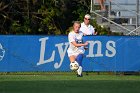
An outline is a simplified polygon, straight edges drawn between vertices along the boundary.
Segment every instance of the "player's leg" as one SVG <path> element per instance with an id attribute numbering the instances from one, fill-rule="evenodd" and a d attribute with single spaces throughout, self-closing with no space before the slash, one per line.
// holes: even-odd
<path id="1" fill-rule="evenodd" d="M 73 55 L 69 57 L 70 62 L 75 62 L 75 56 Z"/>
<path id="2" fill-rule="evenodd" d="M 101 10 L 106 10 L 106 8 L 104 4 L 106 0 L 101 0 L 102 6 Z"/>
<path id="3" fill-rule="evenodd" d="M 105 10 L 105 8 L 104 4 L 105 0 L 97 0 L 100 5 L 101 9 L 101 10 Z"/>
<path id="4" fill-rule="evenodd" d="M 82 76 L 82 66 L 83 54 L 79 54 L 76 58 L 76 62 L 77 61 L 79 65 L 79 69 L 77 70 L 78 76 Z"/>

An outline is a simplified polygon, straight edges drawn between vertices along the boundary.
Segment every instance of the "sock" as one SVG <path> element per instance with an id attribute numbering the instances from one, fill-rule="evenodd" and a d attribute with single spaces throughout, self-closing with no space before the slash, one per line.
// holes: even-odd
<path id="1" fill-rule="evenodd" d="M 79 69 L 77 71 L 78 75 L 82 75 L 82 66 L 79 66 Z"/>
<path id="2" fill-rule="evenodd" d="M 83 54 L 79 54 L 76 59 L 76 61 L 77 61 L 79 65 L 79 69 L 77 71 L 78 75 L 81 75 L 82 73 L 82 66 Z"/>
<path id="3" fill-rule="evenodd" d="M 77 71 L 77 74 L 80 75 L 81 75 L 80 71 L 80 67 Z"/>
<path id="4" fill-rule="evenodd" d="M 79 72 L 81 76 L 82 74 L 82 66 L 79 66 L 79 70 L 81 70 Z"/>
<path id="5" fill-rule="evenodd" d="M 79 54 L 76 58 L 77 63 L 78 61 L 79 66 L 82 66 L 83 54 Z"/>

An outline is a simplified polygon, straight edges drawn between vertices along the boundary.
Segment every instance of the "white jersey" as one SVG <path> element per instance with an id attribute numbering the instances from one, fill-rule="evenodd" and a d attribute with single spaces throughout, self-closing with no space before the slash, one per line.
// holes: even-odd
<path id="1" fill-rule="evenodd" d="M 68 37 L 69 43 L 69 47 L 67 51 L 68 52 L 68 56 L 72 56 L 72 55 L 76 56 L 80 54 L 84 54 L 85 51 L 84 46 L 78 47 L 74 46 L 71 42 L 75 41 L 75 42 L 79 43 L 83 43 L 82 39 L 83 35 L 83 33 L 82 32 L 76 33 L 73 31 L 69 33 Z"/>
<path id="2" fill-rule="evenodd" d="M 87 24 L 86 26 L 84 22 L 82 23 L 81 24 L 80 32 L 81 30 L 84 34 L 89 35 L 94 35 L 95 30 L 92 25 L 89 24 L 87 27 Z"/>

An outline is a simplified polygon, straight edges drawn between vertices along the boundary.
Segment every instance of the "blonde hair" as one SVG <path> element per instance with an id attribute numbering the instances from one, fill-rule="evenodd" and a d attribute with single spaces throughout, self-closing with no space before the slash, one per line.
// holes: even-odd
<path id="1" fill-rule="evenodd" d="M 79 24 L 81 27 L 81 22 L 79 21 L 74 21 L 73 23 L 73 27 L 75 24 Z"/>

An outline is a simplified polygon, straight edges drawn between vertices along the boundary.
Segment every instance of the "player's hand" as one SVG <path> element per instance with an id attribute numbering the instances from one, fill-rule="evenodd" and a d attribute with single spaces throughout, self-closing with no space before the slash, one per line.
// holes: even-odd
<path id="1" fill-rule="evenodd" d="M 98 33 L 99 32 L 95 32 L 94 35 L 97 35 Z"/>
<path id="2" fill-rule="evenodd" d="M 84 49 L 87 50 L 88 48 L 88 46 L 86 46 L 90 43 L 86 42 L 83 44 L 85 44 Z"/>
<path id="3" fill-rule="evenodd" d="M 89 43 L 87 41 L 83 44 L 85 44 L 86 47 Z"/>

